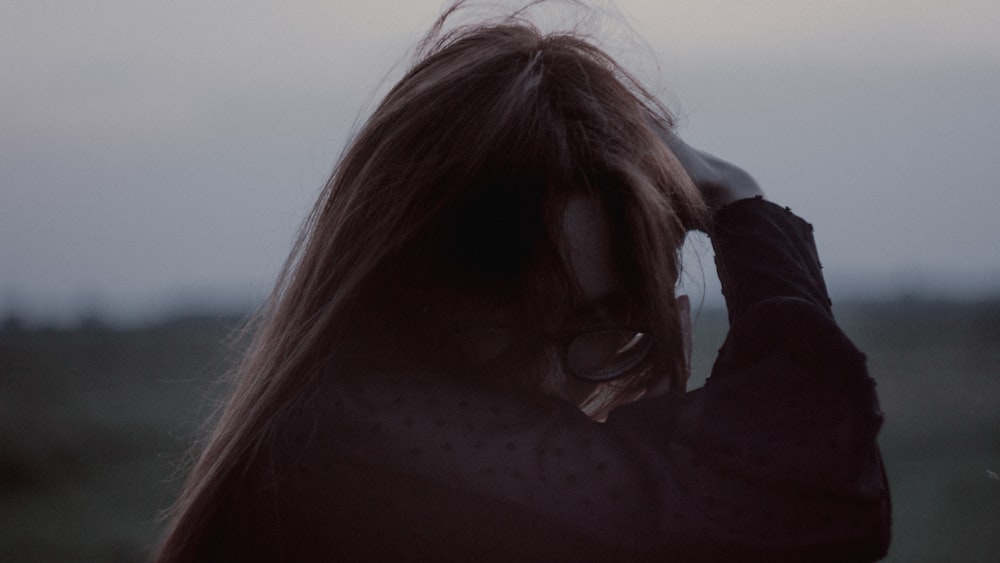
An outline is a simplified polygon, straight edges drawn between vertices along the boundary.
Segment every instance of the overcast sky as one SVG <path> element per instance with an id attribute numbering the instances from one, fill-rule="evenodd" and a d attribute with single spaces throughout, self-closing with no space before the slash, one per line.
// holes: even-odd
<path id="1" fill-rule="evenodd" d="M 439 13 L 440 1 L 175 2 L 2 0 L 0 12 L 0 310 L 60 320 L 89 310 L 125 320 L 162 312 L 165 307 L 196 302 L 253 303 L 268 290 L 299 225 L 331 169 L 355 121 L 371 103 L 384 78 Z M 752 171 L 770 196 L 813 222 L 834 299 L 901 292 L 967 298 L 993 294 L 1000 286 L 1000 109 L 1000 1 L 800 1 L 623 0 L 616 3 L 650 49 L 612 39 L 611 47 L 658 91 L 679 116 L 683 137 Z M 701 249 L 709 278 L 710 251 Z"/>

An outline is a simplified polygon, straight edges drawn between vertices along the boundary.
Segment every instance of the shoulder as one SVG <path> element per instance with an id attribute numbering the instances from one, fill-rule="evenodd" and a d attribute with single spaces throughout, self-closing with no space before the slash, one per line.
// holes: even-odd
<path id="1" fill-rule="evenodd" d="M 699 413 L 698 432 L 711 431 L 721 439 L 761 441 L 760 446 L 792 446 L 803 443 L 806 449 L 817 448 L 817 463 L 830 463 L 832 467 L 842 466 L 845 452 L 829 447 L 824 451 L 818 444 L 830 445 L 840 436 L 851 443 L 873 446 L 883 418 L 873 380 L 868 373 L 866 359 L 839 327 L 829 312 L 813 303 L 795 298 L 773 298 L 753 306 L 734 323 L 704 388 L 692 398 Z"/>
<path id="2" fill-rule="evenodd" d="M 733 326 L 707 385 L 681 400 L 673 431 L 672 473 L 676 479 L 700 484 L 687 495 L 695 514 L 711 514 L 706 523 L 715 527 L 720 550 L 728 544 L 734 551 L 799 554 L 809 552 L 814 561 L 825 553 L 835 560 L 875 560 L 887 550 L 889 527 L 888 490 L 876 441 L 883 418 L 872 379 L 868 375 L 865 359 L 824 308 L 797 298 L 775 298 L 752 306 Z"/>

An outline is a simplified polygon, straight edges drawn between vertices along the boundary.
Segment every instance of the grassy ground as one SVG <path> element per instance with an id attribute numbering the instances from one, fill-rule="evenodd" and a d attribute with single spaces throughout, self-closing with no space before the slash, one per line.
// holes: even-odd
<path id="1" fill-rule="evenodd" d="M 4 331 L 0 339 L 0 539 L 0 561 L 144 561 L 149 546 L 158 534 L 158 512 L 170 504 L 177 487 L 176 471 L 193 436 L 197 434 L 201 420 L 211 412 L 214 383 L 225 370 L 228 348 L 224 344 L 235 320 L 191 319 L 143 330 L 113 331 L 95 325 L 76 331 Z"/>
<path id="2" fill-rule="evenodd" d="M 143 561 L 159 532 L 158 514 L 173 500 L 185 451 L 218 395 L 217 381 L 237 347 L 226 343 L 236 319 L 186 318 L 143 330 L 115 331 L 93 324 L 73 331 L 0 329 L 0 561 Z M 902 302 L 890 304 L 843 306 L 836 310 L 843 327 L 868 355 L 871 372 L 878 383 L 886 418 L 881 441 L 894 495 L 895 515 L 894 542 L 889 561 L 996 561 L 1000 548 L 1000 333 L 1000 303 L 970 305 Z M 706 373 L 726 331 L 724 312 L 704 310 L 697 320 L 695 373 Z"/>

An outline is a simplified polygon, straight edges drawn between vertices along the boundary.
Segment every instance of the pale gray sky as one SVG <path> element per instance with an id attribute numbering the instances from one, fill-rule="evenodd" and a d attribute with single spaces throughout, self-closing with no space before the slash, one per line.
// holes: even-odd
<path id="1" fill-rule="evenodd" d="M 441 1 L 169 2 L 6 0 L 0 8 L 0 308 L 46 318 L 67 318 L 89 308 L 123 319 L 155 313 L 170 305 L 204 298 L 252 303 L 268 290 L 298 226 L 331 169 L 351 127 L 389 72 L 438 14 Z M 862 294 L 886 296 L 897 290 L 958 297 L 988 295 L 1000 288 L 1000 237 L 996 235 L 1000 180 L 1000 2 L 964 0 L 797 1 L 623 0 L 616 3 L 651 48 L 646 52 L 613 37 L 609 44 L 661 93 L 681 118 L 681 132 L 689 141 L 732 160 L 754 173 L 773 199 L 791 207 L 816 225 L 817 239 L 835 298 Z M 702 250 L 708 278 L 711 254 Z"/>

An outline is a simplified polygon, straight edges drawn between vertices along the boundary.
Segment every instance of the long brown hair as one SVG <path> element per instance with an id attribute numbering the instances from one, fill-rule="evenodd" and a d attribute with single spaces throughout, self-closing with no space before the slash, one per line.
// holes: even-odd
<path id="1" fill-rule="evenodd" d="M 509 243 L 498 257 L 470 267 L 484 276 L 520 278 L 525 263 L 554 264 L 559 207 L 570 194 L 597 195 L 610 215 L 624 268 L 648 314 L 656 348 L 656 377 L 670 379 L 673 388 L 683 388 L 687 374 L 674 289 L 679 273 L 679 249 L 688 227 L 699 221 L 702 205 L 694 187 L 655 131 L 673 126 L 668 113 L 635 79 L 589 40 L 571 33 L 544 34 L 517 14 L 502 21 L 441 32 L 443 23 L 461 3 L 446 11 L 421 46 L 419 59 L 389 92 L 347 148 L 303 228 L 292 253 L 255 325 L 255 336 L 237 372 L 233 388 L 175 506 L 159 561 L 195 559 L 203 530 L 225 495 L 226 483 L 233 482 L 297 400 L 308 395 L 323 377 L 336 377 L 337 369 L 327 361 L 331 350 L 353 335 L 365 318 L 379 318 L 398 303 L 418 303 L 442 281 L 441 264 L 473 260 L 457 240 L 471 210 L 510 201 L 520 225 L 482 244 Z M 629 381 L 633 395 L 650 384 L 651 373 Z M 406 285 L 392 282 L 399 272 L 407 272 Z M 413 305 L 399 317 L 416 313 Z"/>

